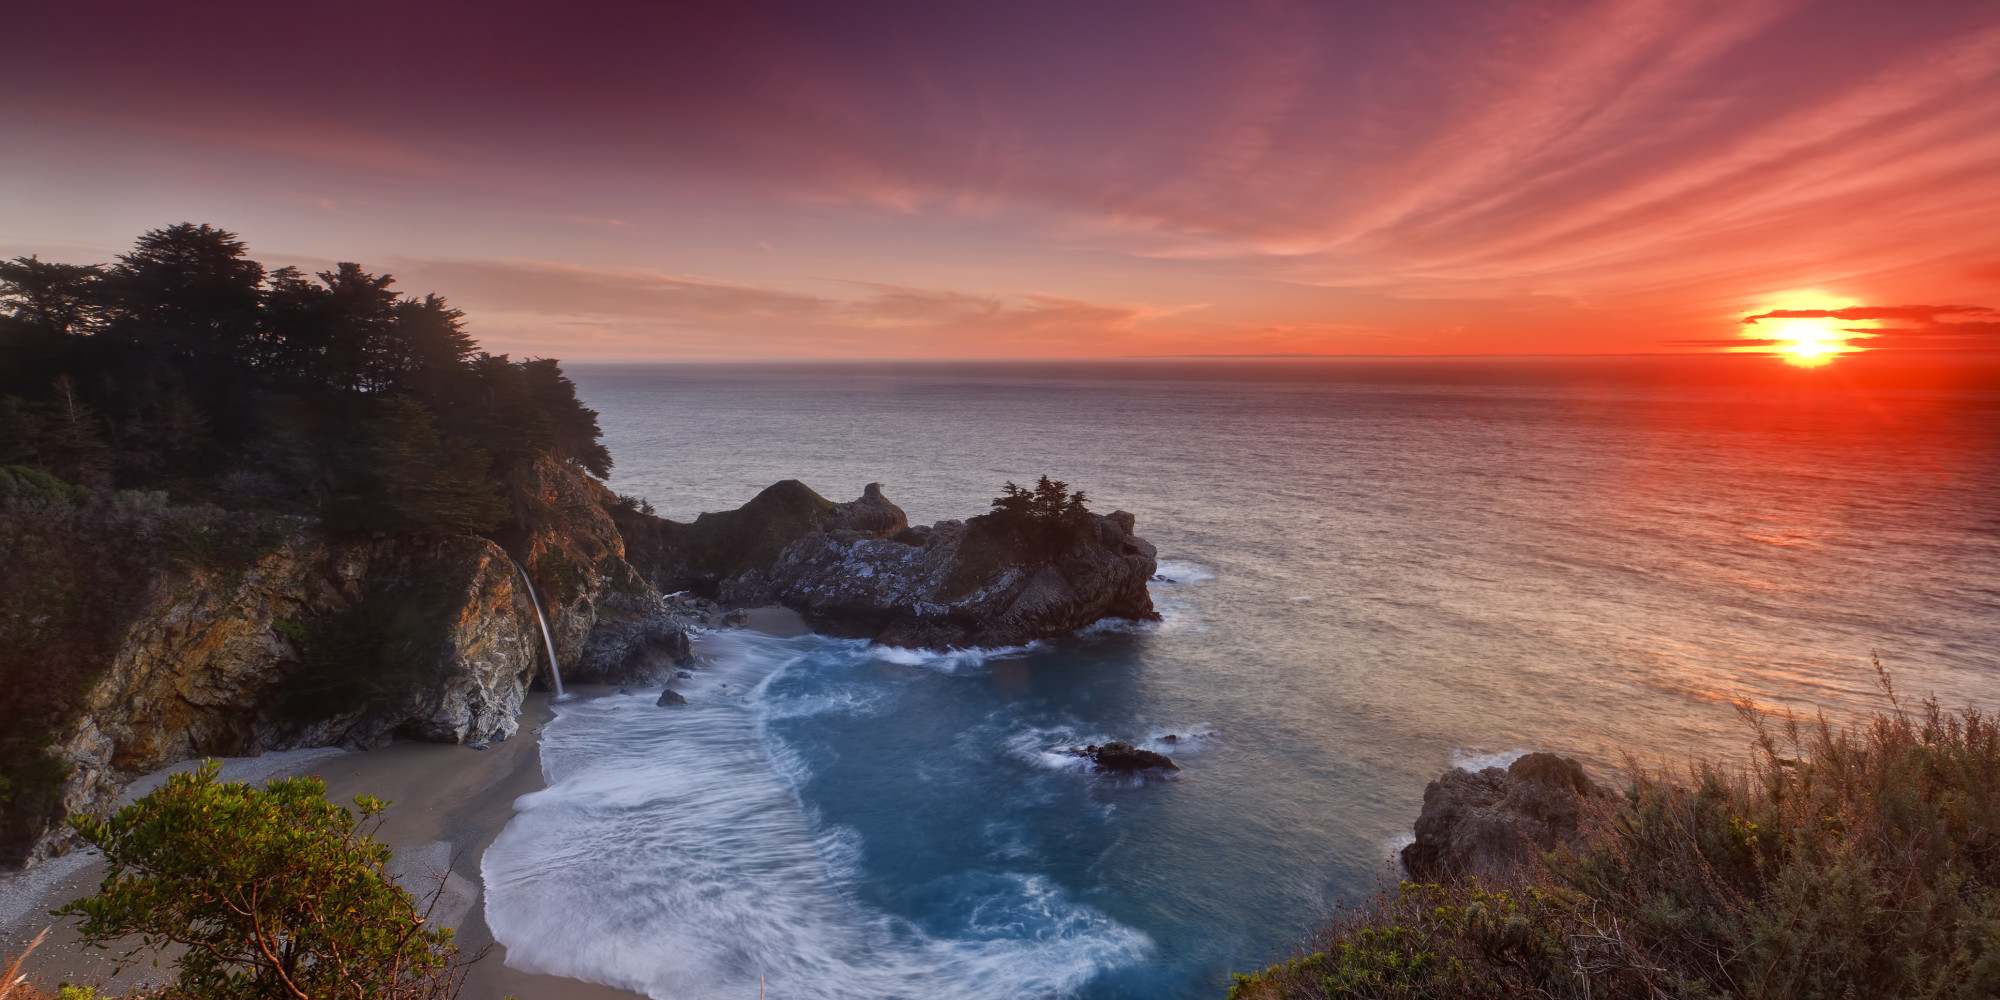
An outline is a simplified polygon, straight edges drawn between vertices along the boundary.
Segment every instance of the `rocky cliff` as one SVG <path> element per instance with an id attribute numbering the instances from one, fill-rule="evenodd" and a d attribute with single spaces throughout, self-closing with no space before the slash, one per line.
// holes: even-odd
<path id="1" fill-rule="evenodd" d="M 1577 760 L 1550 753 L 1532 753 L 1521 757 L 1505 769 L 1490 767 L 1475 772 L 1460 768 L 1448 771 L 1426 787 L 1422 812 L 1415 825 L 1415 842 L 1403 849 L 1400 857 L 1413 880 L 1432 881 L 1452 875 L 1497 873 L 1533 860 L 1563 844 L 1578 845 L 1595 808 L 1608 800 L 1608 792 L 1591 780 Z"/>
<path id="2" fill-rule="evenodd" d="M 511 736 L 527 689 L 550 675 L 534 607 L 515 561 L 530 574 L 564 668 L 573 680 L 653 680 L 687 656 L 687 637 L 662 610 L 658 596 L 624 559 L 623 540 L 604 508 L 616 500 L 576 467 L 544 457 L 514 479 L 519 515 L 499 537 L 328 541 L 309 522 L 264 545 L 254 558 L 225 565 L 199 558 L 156 559 L 138 564 L 145 575 L 118 613 L 73 626 L 115 629 L 77 696 L 60 706 L 47 756 L 61 780 L 36 827 L 9 831 L 5 861 L 29 861 L 66 849 L 67 831 L 52 822 L 66 813 L 105 811 L 130 778 L 195 756 L 240 755 L 307 746 L 371 747 L 398 737 L 473 744 Z M 134 546 L 161 546 L 166 532 L 153 530 L 130 540 Z M 35 511 L 11 510 L 17 525 L 55 508 L 45 502 Z M 49 567 L 80 575 L 89 562 L 71 555 L 71 567 Z"/>

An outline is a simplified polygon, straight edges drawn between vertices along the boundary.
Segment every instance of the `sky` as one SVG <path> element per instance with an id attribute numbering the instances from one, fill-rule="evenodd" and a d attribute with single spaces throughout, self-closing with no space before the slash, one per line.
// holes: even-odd
<path id="1" fill-rule="evenodd" d="M 0 69 L 0 256 L 107 262 L 146 229 L 192 220 L 237 231 L 265 263 L 319 270 L 346 259 L 451 300 L 490 350 L 577 359 L 1702 352 L 1706 350 L 2000 348 L 2000 200 L 2000 0 L 1471 0 L 979 3 L 95 3 L 71 0 L 10 8 Z"/>

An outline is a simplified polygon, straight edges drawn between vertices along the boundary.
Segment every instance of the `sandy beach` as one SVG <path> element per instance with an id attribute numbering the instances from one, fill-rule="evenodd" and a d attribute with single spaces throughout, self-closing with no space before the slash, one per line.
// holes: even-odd
<path id="1" fill-rule="evenodd" d="M 325 780 L 329 799 L 344 803 L 363 793 L 392 802 L 376 837 L 393 849 L 397 874 L 421 901 L 436 884 L 430 873 L 448 868 L 451 874 L 432 918 L 455 928 L 464 955 L 490 950 L 471 970 L 464 997 L 495 1000 L 634 1000 L 640 994 L 561 977 L 534 974 L 506 967 L 506 949 L 494 942 L 485 920 L 478 859 L 510 820 L 516 798 L 544 787 L 538 744 L 540 729 L 552 716 L 549 693 L 536 691 L 525 700 L 517 736 L 479 751 L 466 746 L 404 741 L 378 750 L 350 752 L 328 747 L 224 760 L 223 779 L 260 783 L 275 777 L 309 775 Z M 76 918 L 57 919 L 48 912 L 94 891 L 106 871 L 96 858 L 79 851 L 0 878 L 0 954 L 10 957 L 45 927 L 55 927 L 23 969 L 50 990 L 61 982 L 100 986 L 111 995 L 172 979 L 171 962 L 155 967 L 151 954 L 138 954 L 119 971 L 121 950 L 85 949 L 71 929 Z M 747 627 L 779 635 L 796 635 L 808 630 L 802 620 L 783 608 L 753 610 Z M 191 769 L 200 762 L 190 761 L 134 781 L 120 801 L 129 802 L 160 785 L 170 773 Z M 607 691 L 608 687 L 579 686 L 571 692 L 584 699 Z"/>

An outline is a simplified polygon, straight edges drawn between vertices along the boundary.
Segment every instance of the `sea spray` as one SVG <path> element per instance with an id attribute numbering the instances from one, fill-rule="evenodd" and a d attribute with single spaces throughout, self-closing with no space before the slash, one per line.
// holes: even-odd
<path id="1" fill-rule="evenodd" d="M 564 689 L 557 656 L 548 624 L 531 579 L 521 565 L 510 557 L 510 562 L 520 575 L 527 587 L 531 602 L 534 607 L 548 654 L 557 702 L 568 699 Z"/>
<path id="2" fill-rule="evenodd" d="M 992 998 L 1070 994 L 1104 970 L 1141 960 L 1152 950 L 1149 938 L 1072 897 L 1070 890 L 1041 871 L 980 866 L 926 876 L 914 908 L 887 909 L 865 887 L 870 846 L 856 828 L 824 821 L 800 796 L 824 760 L 772 736 L 772 728 L 817 713 L 875 719 L 907 677 L 946 676 L 877 661 L 862 643 L 807 635 L 787 639 L 730 631 L 701 640 L 712 665 L 681 687 L 690 705 L 664 713 L 645 692 L 594 698 L 566 704 L 544 731 L 541 755 L 549 788 L 518 799 L 516 815 L 482 859 L 487 920 L 512 967 L 585 979 L 665 998 L 746 993 L 762 975 L 775 995 L 822 998 Z M 904 680 L 864 681 L 885 671 Z"/>

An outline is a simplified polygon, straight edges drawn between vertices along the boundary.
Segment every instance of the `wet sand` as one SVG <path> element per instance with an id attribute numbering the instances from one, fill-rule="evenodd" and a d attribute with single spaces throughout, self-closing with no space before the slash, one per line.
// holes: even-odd
<path id="1" fill-rule="evenodd" d="M 547 692 L 533 692 L 523 706 L 518 735 L 482 751 L 459 745 L 401 742 L 373 751 L 304 750 L 224 761 L 224 779 L 260 782 L 279 776 L 312 775 L 325 780 L 329 799 L 345 804 L 361 793 L 391 801 L 376 837 L 394 851 L 396 875 L 422 903 L 437 886 L 433 872 L 449 869 L 450 876 L 432 914 L 436 922 L 455 927 L 463 955 L 491 948 L 472 968 L 464 994 L 469 1000 L 638 1000 L 639 994 L 562 977 L 534 974 L 506 967 L 506 949 L 494 942 L 485 921 L 478 860 L 511 818 L 516 798 L 544 787 L 537 736 L 552 714 Z M 93 892 L 106 871 L 97 859 L 78 853 L 44 862 L 23 872 L 0 876 L 0 954 L 9 958 L 46 926 L 56 927 L 22 970 L 51 990 L 59 983 L 98 984 L 113 995 L 172 979 L 169 960 L 154 968 L 150 954 L 138 956 L 120 975 L 116 970 L 121 950 L 83 949 L 72 930 L 76 918 L 57 919 L 47 912 Z M 777 635 L 797 635 L 809 630 L 799 617 L 781 608 L 753 610 L 747 627 Z M 134 782 L 122 799 L 128 802 L 160 784 L 168 773 L 194 768 L 192 760 Z M 584 685 L 573 692 L 587 698 L 611 689 Z"/>

